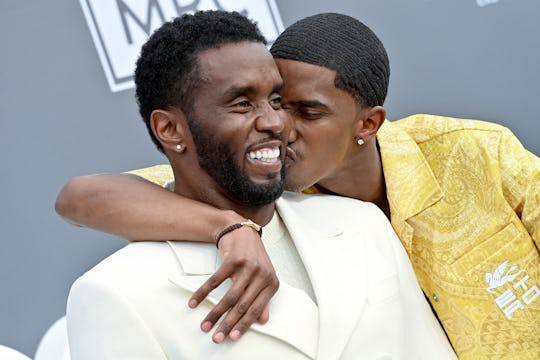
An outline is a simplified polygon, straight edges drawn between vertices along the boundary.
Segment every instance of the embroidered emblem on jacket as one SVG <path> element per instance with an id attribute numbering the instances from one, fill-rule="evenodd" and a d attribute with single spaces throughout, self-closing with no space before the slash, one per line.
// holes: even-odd
<path id="1" fill-rule="evenodd" d="M 511 320 L 514 312 L 518 310 L 523 310 L 530 304 L 540 296 L 540 290 L 536 284 L 527 283 L 530 278 L 524 269 L 517 271 L 517 265 L 512 266 L 507 271 L 508 261 L 505 261 L 498 266 L 493 273 L 485 273 L 485 279 L 488 285 L 486 291 L 492 294 L 496 293 L 495 289 L 499 288 L 508 283 L 512 283 L 512 287 L 507 289 L 496 297 L 495 302 L 509 320 Z M 517 292 L 523 292 L 520 301 L 513 290 L 517 290 Z M 525 273 L 518 281 L 514 281 L 521 273 Z"/>
<path id="2" fill-rule="evenodd" d="M 495 293 L 494 289 L 514 280 L 520 273 L 524 272 L 524 269 L 517 272 L 513 272 L 517 269 L 517 266 L 513 266 L 505 273 L 506 268 L 508 264 L 508 261 L 505 261 L 497 267 L 493 274 L 489 273 L 489 272 L 485 274 L 485 279 L 489 286 L 486 290 L 493 294 Z"/>

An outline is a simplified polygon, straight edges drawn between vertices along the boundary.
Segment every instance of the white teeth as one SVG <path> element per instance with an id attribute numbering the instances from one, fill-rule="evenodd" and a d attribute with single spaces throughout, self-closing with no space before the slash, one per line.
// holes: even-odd
<path id="1" fill-rule="evenodd" d="M 249 158 L 254 159 L 260 160 L 264 162 L 268 162 L 275 161 L 278 157 L 279 159 L 280 152 L 279 148 L 277 148 L 273 150 L 267 150 L 251 152 L 248 153 Z"/>

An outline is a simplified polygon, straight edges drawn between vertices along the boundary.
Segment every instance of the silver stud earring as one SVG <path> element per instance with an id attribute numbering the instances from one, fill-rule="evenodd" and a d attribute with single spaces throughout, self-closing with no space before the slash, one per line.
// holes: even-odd
<path id="1" fill-rule="evenodd" d="M 358 146 L 359 145 L 363 145 L 365 143 L 363 139 L 361 138 L 360 137 L 357 141 Z"/>
<path id="2" fill-rule="evenodd" d="M 181 151 L 182 149 L 182 145 L 178 144 L 177 143 L 176 148 L 177 151 Z"/>

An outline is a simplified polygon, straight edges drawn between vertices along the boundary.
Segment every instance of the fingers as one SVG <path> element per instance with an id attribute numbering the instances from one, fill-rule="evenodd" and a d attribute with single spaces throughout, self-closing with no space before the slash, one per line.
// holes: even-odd
<path id="1" fill-rule="evenodd" d="M 208 296 L 208 294 L 216 288 L 224 281 L 232 275 L 234 267 L 227 264 L 224 264 L 209 278 L 205 282 L 191 297 L 188 303 L 189 308 L 194 308 Z"/>
<path id="2" fill-rule="evenodd" d="M 249 228 L 243 229 L 243 228 L 231 233 L 225 235 L 222 240 L 220 246 L 220 252 L 223 260 L 222 264 L 216 272 L 193 294 L 188 303 L 191 308 L 196 307 L 209 293 L 220 285 L 226 278 L 233 277 L 233 275 L 244 274 L 244 278 L 252 276 L 261 269 L 259 264 L 265 264 L 267 273 L 270 269 L 273 273 L 273 268 L 267 256 L 258 234 Z M 243 235 L 244 237 L 240 238 L 236 238 L 231 235 Z M 240 231 L 247 230 L 247 236 Z"/>
<path id="3" fill-rule="evenodd" d="M 257 320 L 260 324 L 265 324 L 269 319 L 269 309 L 268 304 L 263 311 L 262 313 Z"/>
<path id="4" fill-rule="evenodd" d="M 191 308 L 198 306 L 208 294 L 221 284 L 228 278 L 232 279 L 232 284 L 226 294 L 207 315 L 201 324 L 201 329 L 206 332 L 210 331 L 215 324 L 222 318 L 222 320 L 213 336 L 213 341 L 217 343 L 221 342 L 228 336 L 235 340 L 239 338 L 258 318 L 261 323 L 265 323 L 269 318 L 267 306 L 270 299 L 278 289 L 279 283 L 271 262 L 260 239 L 259 234 L 248 228 L 242 228 L 224 236 L 221 241 L 219 249 L 223 262 L 219 269 L 193 294 L 188 303 Z"/>
<path id="5" fill-rule="evenodd" d="M 201 329 L 204 331 L 209 331 L 218 321 L 226 312 L 237 304 L 249 281 L 249 279 L 243 279 L 235 282 L 223 297 L 214 307 L 207 315 L 202 322 Z"/>
<path id="6" fill-rule="evenodd" d="M 278 282 L 267 281 L 265 284 L 255 283 L 250 284 L 243 295 L 238 301 L 234 307 L 233 306 L 218 326 L 213 336 L 213 342 L 220 343 L 229 335 L 232 340 L 237 340 L 248 330 L 251 325 L 261 317 L 267 321 L 269 317 L 268 307 L 268 303 L 277 290 L 279 286 Z M 260 292 L 258 291 L 261 287 L 264 289 Z"/>

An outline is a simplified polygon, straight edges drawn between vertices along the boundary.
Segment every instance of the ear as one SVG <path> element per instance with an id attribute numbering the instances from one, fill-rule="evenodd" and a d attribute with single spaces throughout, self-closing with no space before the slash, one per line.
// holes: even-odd
<path id="1" fill-rule="evenodd" d="M 187 128 L 186 118 L 183 112 L 175 107 L 169 110 L 164 110 L 160 109 L 152 111 L 150 120 L 153 133 L 162 145 L 164 151 L 171 151 L 176 153 L 184 151 L 186 147 L 185 144 L 185 140 Z"/>
<path id="2" fill-rule="evenodd" d="M 355 131 L 356 139 L 361 138 L 366 142 L 367 142 L 374 138 L 377 132 L 382 125 L 386 118 L 386 110 L 381 106 L 375 106 L 365 110 L 359 113 L 360 118 L 357 123 Z"/>

